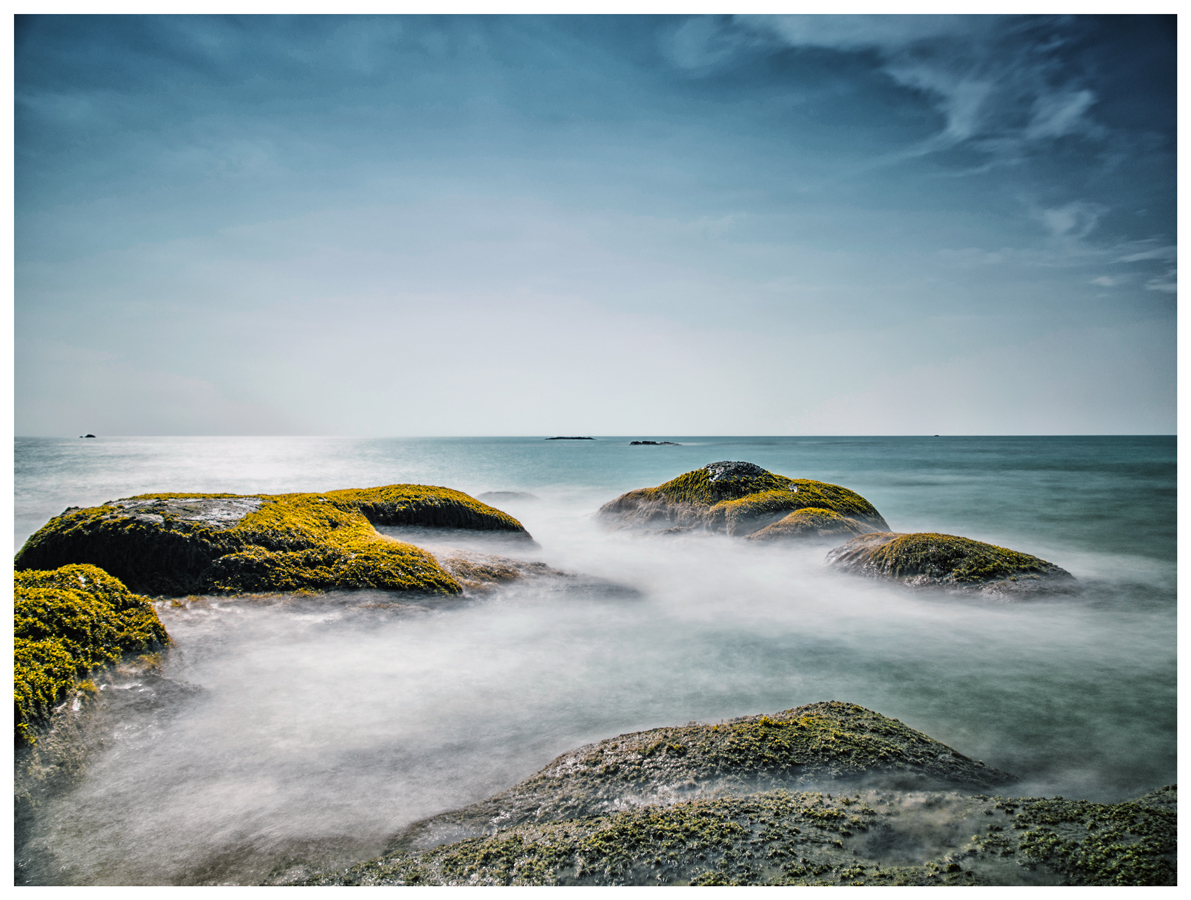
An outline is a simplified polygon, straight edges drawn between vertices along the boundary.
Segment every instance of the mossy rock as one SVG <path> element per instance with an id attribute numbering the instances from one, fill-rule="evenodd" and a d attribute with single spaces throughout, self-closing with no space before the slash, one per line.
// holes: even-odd
<path id="1" fill-rule="evenodd" d="M 340 871 L 311 877 L 304 883 L 323 885 L 990 885 L 1176 885 L 1177 826 L 1172 787 L 1163 789 L 1163 804 L 1141 799 L 1115 805 L 1060 800 L 1011 800 L 952 792 L 915 792 L 912 796 L 879 790 L 839 793 L 768 791 L 748 796 L 695 800 L 554 822 L 523 823 L 470 839 L 454 840 L 426 850 L 399 852 Z"/>
<path id="2" fill-rule="evenodd" d="M 70 563 L 87 563 L 101 567 L 139 592 L 170 595 L 221 592 L 252 592 L 364 588 L 457 595 L 463 588 L 424 549 L 380 535 L 373 525 L 442 527 L 501 532 L 532 540 L 516 519 L 455 490 L 419 485 L 392 485 L 367 489 L 273 495 L 192 494 L 145 494 L 86 509 L 70 508 L 34 534 L 16 556 L 15 569 L 47 569 Z"/>
<path id="3" fill-rule="evenodd" d="M 850 537 L 867 533 L 872 529 L 855 519 L 831 510 L 814 508 L 808 508 L 793 512 L 776 522 L 748 535 L 745 539 L 755 541 L 781 541 L 814 538 L 838 538 L 842 536 Z"/>
<path id="4" fill-rule="evenodd" d="M 168 645 L 169 638 L 152 605 L 105 571 L 94 566 L 74 564 L 50 570 L 25 570 L 14 573 L 14 675 L 15 737 L 18 745 L 34 740 L 36 727 L 47 723 L 52 710 L 80 680 L 97 667 L 120 660 L 126 653 L 149 652 Z"/>
<path id="5" fill-rule="evenodd" d="M 679 527 L 699 526 L 715 531 L 744 536 L 761 530 L 800 510 L 815 509 L 847 518 L 864 531 L 887 530 L 888 525 L 876 509 L 860 495 L 840 486 L 804 479 L 793 479 L 769 472 L 752 463 L 724 461 L 711 464 L 679 476 L 659 486 L 631 491 L 604 505 L 599 512 L 601 519 L 615 527 L 640 527 L 663 530 Z M 820 533 L 814 530 L 815 517 L 801 519 L 804 527 L 800 534 Z M 839 529 L 840 522 L 832 517 L 830 523 L 819 519 L 830 529 Z"/>
<path id="6" fill-rule="evenodd" d="M 898 721 L 850 703 L 832 701 L 811 704 L 772 715 L 740 717 L 718 724 L 693 724 L 622 735 L 566 753 L 517 786 L 480 803 L 418 823 L 402 839 L 406 846 L 417 848 L 440 842 L 444 834 L 459 837 L 476 835 L 523 822 L 553 820 L 603 814 L 630 807 L 775 788 L 843 781 L 859 781 L 924 789 L 938 786 L 983 789 L 1011 783 L 1012 776 L 969 758 Z"/>
<path id="7" fill-rule="evenodd" d="M 936 586 L 992 594 L 1015 595 L 1051 590 L 1068 590 L 1075 586 L 1075 578 L 1057 565 L 1033 556 L 994 545 L 956 536 L 932 533 L 899 534 L 886 532 L 860 535 L 828 553 L 827 562 L 836 569 L 899 582 L 916 587 Z"/>

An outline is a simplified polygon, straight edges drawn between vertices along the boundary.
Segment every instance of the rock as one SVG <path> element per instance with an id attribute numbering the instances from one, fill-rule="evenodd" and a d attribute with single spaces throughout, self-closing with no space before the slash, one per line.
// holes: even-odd
<path id="1" fill-rule="evenodd" d="M 496 491 L 492 492 L 486 492 L 478 495 L 476 499 L 486 503 L 499 502 L 539 500 L 540 499 L 531 493 L 510 491 Z"/>
<path id="2" fill-rule="evenodd" d="M 542 577 L 570 578 L 569 574 L 553 568 L 543 563 L 527 561 L 454 548 L 435 553 L 438 563 L 456 579 L 465 590 L 472 593 L 486 593 L 504 584 L 529 578 Z"/>
<path id="3" fill-rule="evenodd" d="M 316 493 L 243 496 L 227 494 L 153 494 L 113 501 L 94 508 L 66 510 L 32 536 L 15 558 L 15 569 L 51 569 L 67 563 L 88 563 L 101 567 L 138 592 L 160 594 L 289 591 L 358 588 L 457 594 L 463 589 L 426 550 L 378 534 L 373 525 L 458 528 L 502 533 L 533 541 L 517 520 L 456 490 L 418 485 L 392 485 L 377 488 Z"/>
<path id="4" fill-rule="evenodd" d="M 1177 881 L 1177 819 L 1173 786 L 1161 790 L 1171 805 L 1140 800 L 1109 804 L 1053 799 L 1013 799 L 935 791 L 905 793 L 880 790 L 823 793 L 776 790 L 735 797 L 680 802 L 667 807 L 648 807 L 555 823 L 524 823 L 482 837 L 453 842 L 419 852 L 407 851 L 306 880 L 306 884 L 599 885 L 1175 885 Z"/>
<path id="5" fill-rule="evenodd" d="M 631 491 L 604 505 L 599 512 L 600 519 L 614 527 L 639 527 L 657 529 L 692 526 L 743 536 L 757 532 L 786 518 L 794 511 L 814 509 L 839 516 L 805 516 L 792 522 L 785 531 L 773 532 L 772 537 L 822 533 L 820 527 L 834 534 L 853 526 L 840 520 L 845 518 L 864 531 L 887 530 L 888 525 L 876 509 L 861 496 L 843 487 L 805 479 L 793 479 L 771 473 L 752 463 L 723 461 L 689 472 L 659 486 Z"/>
<path id="6" fill-rule="evenodd" d="M 660 446 L 665 445 L 678 446 L 675 442 L 664 441 L 658 442 L 645 440 L 647 441 L 631 441 L 629 446 Z"/>
<path id="7" fill-rule="evenodd" d="M 51 570 L 19 570 L 14 577 L 14 674 L 16 743 L 33 743 L 36 728 L 47 723 L 51 712 L 80 679 L 85 679 L 93 670 L 120 659 L 127 653 L 147 653 L 166 646 L 170 640 L 149 600 L 136 595 L 110 574 L 92 565 L 67 565 Z"/>
<path id="8" fill-rule="evenodd" d="M 96 435 L 89 433 L 81 436 L 79 437 L 83 438 L 96 438 Z"/>
<path id="9" fill-rule="evenodd" d="M 623 735 L 565 753 L 528 780 L 488 800 L 416 824 L 400 839 L 407 848 L 422 849 L 444 841 L 476 836 L 527 822 L 542 822 L 613 813 L 629 808 L 784 787 L 815 785 L 844 780 L 924 788 L 946 787 L 987 788 L 1010 783 L 1013 777 L 963 755 L 893 719 L 852 704 L 832 701 L 807 705 L 770 716 L 746 716 L 715 725 L 694 724 Z"/>
<path id="10" fill-rule="evenodd" d="M 861 535 L 834 549 L 827 556 L 827 563 L 838 570 L 900 582 L 915 587 L 936 586 L 987 594 L 1016 595 L 1047 591 L 1071 589 L 1075 584 L 1074 576 L 1053 563 L 1005 548 L 961 537 L 931 533 L 902 534 L 885 532 Z"/>
<path id="11" fill-rule="evenodd" d="M 746 536 L 746 540 L 761 541 L 772 541 L 821 537 L 853 536 L 863 534 L 870 530 L 864 523 L 830 510 L 814 508 L 808 508 L 793 512 L 774 523 Z"/>

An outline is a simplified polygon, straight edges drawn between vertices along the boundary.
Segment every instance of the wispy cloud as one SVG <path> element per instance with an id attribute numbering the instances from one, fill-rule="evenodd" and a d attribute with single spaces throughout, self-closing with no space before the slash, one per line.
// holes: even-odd
<path id="1" fill-rule="evenodd" d="M 885 73 L 897 83 L 919 93 L 943 116 L 942 130 L 910 151 L 910 155 L 924 155 L 966 144 L 1000 161 L 1011 161 L 1058 138 L 1076 135 L 1088 139 L 1102 138 L 1106 130 L 1093 117 L 1097 93 L 1060 62 L 1057 54 L 1066 42 L 1061 32 L 1062 19 L 977 16 L 753 16 L 735 20 L 742 27 L 771 35 L 787 47 L 824 47 L 844 52 L 875 52 Z M 722 60 L 729 52 L 724 39 L 719 37 Z"/>

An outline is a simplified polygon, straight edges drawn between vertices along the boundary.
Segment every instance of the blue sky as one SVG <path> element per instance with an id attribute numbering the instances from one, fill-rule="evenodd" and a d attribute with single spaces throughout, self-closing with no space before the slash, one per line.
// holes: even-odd
<path id="1" fill-rule="evenodd" d="M 811 17 L 57 17 L 18 17 L 15 44 L 15 428 L 17 435 L 138 434 L 950 434 L 1173 433 L 1175 429 L 1176 53 L 1174 17 L 815 16 Z"/>

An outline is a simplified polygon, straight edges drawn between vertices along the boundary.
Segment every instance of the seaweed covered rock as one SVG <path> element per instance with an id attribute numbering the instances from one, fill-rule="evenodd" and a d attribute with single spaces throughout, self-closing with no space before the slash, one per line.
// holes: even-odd
<path id="1" fill-rule="evenodd" d="M 486 833 L 521 823 L 605 814 L 636 806 L 666 804 L 702 797 L 745 793 L 777 787 L 814 785 L 846 779 L 919 788 L 944 786 L 983 789 L 1010 783 L 1013 777 L 961 754 L 898 721 L 850 703 L 831 701 L 811 704 L 769 716 L 747 716 L 712 725 L 693 724 L 622 735 L 566 753 L 521 784 L 480 803 L 418 823 L 403 838 L 406 845 L 415 848 Z"/>
<path id="2" fill-rule="evenodd" d="M 517 520 L 462 493 L 444 488 L 415 485 L 394 485 L 369 489 L 273 495 L 191 494 L 146 494 L 85 509 L 70 508 L 34 534 L 16 556 L 16 569 L 48 569 L 73 562 L 98 565 L 138 591 L 157 594 L 369 588 L 396 591 L 413 590 L 444 594 L 460 594 L 461 587 L 426 550 L 380 535 L 373 526 L 432 526 L 502 532 L 532 540 Z"/>
<path id="3" fill-rule="evenodd" d="M 1159 791 L 1162 803 L 1146 797 L 1116 805 L 1061 800 L 1010 800 L 945 792 L 915 792 L 912 796 L 881 790 L 829 794 L 775 790 L 746 796 L 686 801 L 662 808 L 650 807 L 558 822 L 523 823 L 485 836 L 448 843 L 419 852 L 401 852 L 340 871 L 308 878 L 307 884 L 658 885 L 1176 885 L 1177 881 L 1177 829 L 1173 786 Z"/>
<path id="4" fill-rule="evenodd" d="M 66 565 L 50 571 L 27 570 L 14 573 L 14 666 L 15 736 L 18 744 L 33 740 L 32 727 L 47 723 L 51 711 L 80 680 L 96 668 L 121 659 L 127 653 L 152 651 L 168 644 L 168 636 L 151 604 L 106 572 L 92 565 Z"/>
<path id="5" fill-rule="evenodd" d="M 748 535 L 745 539 L 753 541 L 777 541 L 815 537 L 826 538 L 850 537 L 867 533 L 872 529 L 855 519 L 827 509 L 810 508 L 795 511 L 774 523 Z"/>
<path id="6" fill-rule="evenodd" d="M 792 522 L 786 531 L 772 532 L 772 538 L 822 533 L 820 525 L 832 530 L 828 533 L 841 533 L 838 529 L 856 527 L 864 531 L 885 531 L 889 527 L 878 511 L 865 499 L 847 488 L 811 480 L 790 478 L 772 473 L 750 462 L 722 461 L 688 472 L 659 486 L 631 491 L 602 506 L 599 512 L 600 519 L 616 527 L 638 527 L 662 530 L 697 526 L 734 535 L 749 535 L 787 518 L 794 511 L 819 510 L 827 516 L 805 516 Z"/>
<path id="7" fill-rule="evenodd" d="M 1010 595 L 1069 589 L 1075 585 L 1075 578 L 1058 566 L 1034 556 L 962 537 L 932 533 L 899 534 L 886 532 L 861 535 L 834 549 L 827 556 L 827 563 L 838 570 L 897 581 L 915 587 L 934 586 L 985 593 Z"/>

